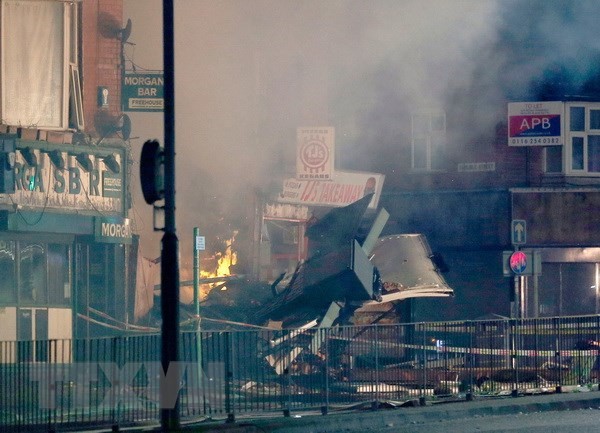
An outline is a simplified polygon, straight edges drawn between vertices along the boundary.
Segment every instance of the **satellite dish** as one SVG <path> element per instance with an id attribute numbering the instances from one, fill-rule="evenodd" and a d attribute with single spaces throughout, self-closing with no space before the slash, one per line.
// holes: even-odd
<path id="1" fill-rule="evenodd" d="M 101 12 L 98 17 L 98 27 L 101 35 L 107 38 L 119 38 L 123 44 L 127 41 L 131 34 L 132 28 L 132 24 L 131 19 L 128 19 L 124 28 L 121 27 L 121 24 L 117 18 L 110 14 L 105 12 Z"/>
<path id="2" fill-rule="evenodd" d="M 131 118 L 126 114 L 122 114 L 119 116 L 112 116 L 107 111 L 102 110 L 97 112 L 95 119 L 95 128 L 101 136 L 103 138 L 111 136 L 117 133 L 120 133 L 123 140 L 129 140 L 131 133 Z"/>
<path id="3" fill-rule="evenodd" d="M 117 130 L 118 131 L 120 130 L 123 140 L 127 141 L 130 137 L 131 133 L 131 120 L 129 116 L 123 113 L 120 117 L 120 125 Z"/>
<path id="4" fill-rule="evenodd" d="M 121 41 L 123 44 L 127 41 L 131 34 L 132 28 L 132 22 L 130 18 L 128 18 L 126 24 L 124 28 L 120 30 L 120 37 Z"/>

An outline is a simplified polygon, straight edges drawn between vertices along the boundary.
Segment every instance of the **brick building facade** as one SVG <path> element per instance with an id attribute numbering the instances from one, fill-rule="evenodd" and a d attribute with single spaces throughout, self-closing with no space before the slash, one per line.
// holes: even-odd
<path id="1" fill-rule="evenodd" d="M 452 107 L 447 107 L 443 165 L 433 169 L 414 167 L 409 156 L 414 152 L 415 141 L 408 138 L 395 161 L 403 166 L 394 173 L 387 173 L 381 203 L 392 215 L 387 229 L 393 232 L 418 232 L 426 235 L 433 249 L 444 257 L 448 270 L 445 276 L 457 295 L 452 299 L 412 300 L 408 320 L 473 319 L 494 315 L 518 317 L 545 317 L 559 315 L 597 314 L 599 307 L 598 279 L 600 262 L 600 237 L 596 228 L 600 226 L 600 184 L 596 138 L 599 131 L 596 118 L 600 106 L 592 97 L 575 100 L 554 95 L 541 95 L 538 104 L 554 104 L 561 107 L 556 114 L 560 119 L 561 144 L 512 146 L 509 141 L 508 114 L 499 115 L 495 130 L 469 141 L 453 140 L 452 136 L 462 136 L 457 131 L 469 128 L 468 122 L 450 123 Z M 529 260 L 526 268 L 520 275 L 513 272 L 507 260 L 515 249 L 525 251 Z M 524 222 L 523 238 L 514 243 L 515 222 Z"/>
<path id="2" fill-rule="evenodd" d="M 0 267 L 4 276 L 0 285 L 0 340 L 38 340 L 83 337 L 110 333 L 111 329 L 99 325 L 101 316 L 113 318 L 113 323 L 127 323 L 132 307 L 134 281 L 128 278 L 136 257 L 137 249 L 129 218 L 129 120 L 121 111 L 122 46 L 124 33 L 122 0 L 48 1 L 3 1 L 0 10 L 0 29 L 3 39 L 14 41 L 13 47 L 2 52 L 2 99 L 0 137 L 2 142 L 3 180 L 0 195 Z M 21 356 L 40 360 L 49 355 L 42 351 Z"/>

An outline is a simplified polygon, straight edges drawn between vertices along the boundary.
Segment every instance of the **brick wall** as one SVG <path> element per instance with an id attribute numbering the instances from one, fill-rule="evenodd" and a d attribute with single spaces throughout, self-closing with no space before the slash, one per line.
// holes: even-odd
<path id="1" fill-rule="evenodd" d="M 411 169 L 411 154 L 410 137 L 406 137 L 403 145 L 398 145 L 396 156 L 391 155 L 388 161 L 395 166 L 385 172 L 386 176 L 384 188 L 403 191 L 434 190 L 500 189 L 518 186 L 527 186 L 535 181 L 540 182 L 542 164 L 540 149 L 527 150 L 523 147 L 508 147 L 506 124 L 500 119 L 496 131 L 492 130 L 469 141 L 450 139 L 446 149 L 446 165 L 443 170 L 430 172 L 424 171 L 420 172 Z M 492 169 L 459 169 L 459 165 L 495 163 Z M 373 171 L 383 170 L 380 166 L 374 166 Z M 453 127 L 463 128 L 462 123 Z"/>
<path id="2" fill-rule="evenodd" d="M 113 116 L 121 114 L 121 43 L 116 33 L 110 32 L 124 27 L 122 16 L 123 12 L 123 0 L 86 0 L 82 5 L 81 17 L 82 37 L 81 51 L 82 65 L 83 106 L 86 132 L 95 133 L 95 121 L 100 111 Z M 109 92 L 109 106 L 105 108 L 98 108 L 98 86 L 106 87 Z"/>

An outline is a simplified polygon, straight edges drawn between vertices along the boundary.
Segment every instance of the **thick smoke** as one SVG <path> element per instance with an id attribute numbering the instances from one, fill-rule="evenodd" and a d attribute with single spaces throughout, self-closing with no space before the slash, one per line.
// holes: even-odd
<path id="1" fill-rule="evenodd" d="M 374 160 L 365 165 L 363 155 L 370 154 L 375 160 L 381 139 L 397 140 L 397 117 L 413 107 L 440 107 L 449 86 L 467 85 L 466 79 L 476 65 L 475 48 L 489 41 L 489 23 L 495 12 L 494 2 L 450 1 L 383 1 L 369 2 L 348 0 L 288 2 L 274 1 L 201 2 L 193 1 L 176 2 L 178 161 L 178 218 L 184 233 L 191 231 L 188 224 L 207 223 L 207 230 L 215 230 L 211 223 L 248 225 L 253 191 L 268 193 L 280 187 L 280 178 L 293 169 L 297 126 L 336 126 L 339 168 L 382 171 Z M 230 221 L 233 215 L 242 221 Z"/>
<path id="2" fill-rule="evenodd" d="M 598 93 L 598 78 L 600 70 L 600 44 L 598 37 L 597 21 L 600 17 L 600 9 L 596 1 L 543 1 L 539 0 L 514 4 L 520 8 L 519 12 L 514 8 L 506 8 L 495 47 L 503 53 L 505 63 L 501 70 L 509 71 L 502 81 L 504 91 L 507 95 L 537 99 L 568 95 L 575 97 L 582 94 Z"/>
<path id="3" fill-rule="evenodd" d="M 466 124 L 464 141 L 481 134 L 493 134 L 496 123 L 505 117 L 507 100 L 543 99 L 554 93 L 574 93 L 598 89 L 599 40 L 596 35 L 600 11 L 595 1 L 515 0 L 374 0 L 311 0 L 297 1 L 263 0 L 244 1 L 180 0 L 175 2 L 176 77 L 177 217 L 184 269 L 193 226 L 199 226 L 208 239 L 225 236 L 233 229 L 251 228 L 254 193 L 268 194 L 280 187 L 280 177 L 293 172 L 297 126 L 332 126 L 336 127 L 337 168 L 394 173 L 398 148 L 407 137 L 406 122 L 411 111 L 424 108 L 449 108 L 465 117 L 452 120 Z M 147 7 L 148 2 L 131 0 L 130 10 Z"/>

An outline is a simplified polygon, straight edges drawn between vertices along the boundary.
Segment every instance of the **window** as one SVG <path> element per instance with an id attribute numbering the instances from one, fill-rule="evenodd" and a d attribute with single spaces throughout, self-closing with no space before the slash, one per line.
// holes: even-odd
<path id="1" fill-rule="evenodd" d="M 293 225 L 283 231 L 283 242 L 288 245 L 297 245 L 299 240 L 299 228 L 297 225 Z"/>
<path id="2" fill-rule="evenodd" d="M 565 157 L 567 158 L 566 171 L 566 175 L 575 175 L 600 176 L 600 103 L 573 103 L 567 105 L 566 113 L 568 117 L 567 124 L 569 127 L 565 139 Z"/>
<path id="3" fill-rule="evenodd" d="M 20 242 L 19 272 L 19 299 L 22 305 L 46 305 L 48 301 L 47 296 L 47 281 L 46 254 L 45 245 L 38 243 L 32 243 Z"/>
<path id="4" fill-rule="evenodd" d="M 6 304 L 4 303 L 14 304 L 17 298 L 16 294 L 15 275 L 15 263 L 16 251 L 15 242 L 11 241 L 0 240 L 0 275 L 2 276 L 0 279 L 0 304 Z"/>
<path id="5" fill-rule="evenodd" d="M 108 305 L 110 305 L 110 300 L 107 295 L 108 279 L 111 273 L 108 270 L 108 255 L 107 246 L 103 244 L 95 244 L 89 246 L 90 250 L 89 265 L 89 295 L 90 307 L 94 308 L 101 311 L 108 311 Z"/>
<path id="6" fill-rule="evenodd" d="M 81 94 L 81 89 L 69 89 L 73 82 L 72 71 L 77 71 L 77 15 L 78 7 L 75 2 L 32 0 L 26 1 L 2 0 L 0 4 L 0 33 L 1 37 L 0 58 L 0 95 L 2 95 L 0 114 L 3 122 L 11 125 L 32 126 L 51 129 L 67 129 L 70 125 L 82 125 L 77 120 L 76 97 L 71 98 L 71 94 Z M 81 86 L 78 79 L 76 85 Z"/>
<path id="7" fill-rule="evenodd" d="M 70 281 L 71 271 L 71 265 L 70 249 L 68 245 L 60 244 L 49 244 L 47 253 L 48 275 L 48 283 L 49 305 L 69 305 L 71 296 L 71 285 Z"/>
<path id="8" fill-rule="evenodd" d="M 583 170 L 584 165 L 584 161 L 583 146 L 584 142 L 583 137 L 572 137 L 571 146 L 572 144 L 572 169 Z"/>
<path id="9" fill-rule="evenodd" d="M 546 173 L 562 173 L 563 169 L 562 146 L 550 146 L 545 148 L 545 169 Z"/>
<path id="10" fill-rule="evenodd" d="M 125 283 L 125 250 L 121 245 L 106 243 L 80 243 L 76 246 L 74 261 L 76 279 L 74 285 L 78 289 L 73 291 L 73 295 L 76 310 L 82 312 L 99 311 L 121 321 L 127 321 L 127 313 L 130 308 L 127 302 Z M 88 320 L 77 320 L 76 333 L 78 337 L 89 336 L 91 331 L 95 335 L 100 335 L 107 330 L 103 328 L 90 329 Z"/>
<path id="11" fill-rule="evenodd" d="M 563 262 L 559 263 L 548 263 L 544 262 L 542 274 L 539 281 L 540 312 L 542 316 L 558 316 L 599 314 L 599 294 L 596 288 L 598 283 L 599 267 L 598 263 Z"/>
<path id="12" fill-rule="evenodd" d="M 18 305 L 24 307 L 61 306 L 69 306 L 71 302 L 71 247 L 66 244 L 59 244 L 35 242 L 0 240 L 0 303 L 0 308 L 4 305 Z"/>
<path id="13" fill-rule="evenodd" d="M 584 107 L 570 107 L 570 131 L 585 131 L 585 111 Z"/>
<path id="14" fill-rule="evenodd" d="M 411 118 L 412 134 L 412 169 L 417 170 L 430 171 L 443 169 L 445 162 L 446 136 L 446 122 L 445 113 L 439 112 L 426 112 L 414 113 Z"/>

